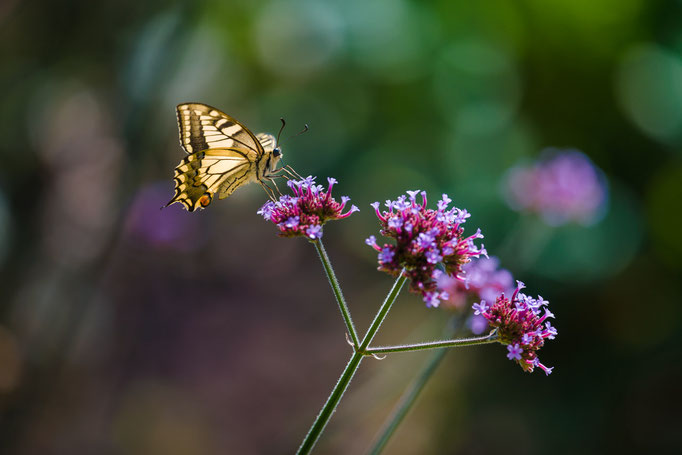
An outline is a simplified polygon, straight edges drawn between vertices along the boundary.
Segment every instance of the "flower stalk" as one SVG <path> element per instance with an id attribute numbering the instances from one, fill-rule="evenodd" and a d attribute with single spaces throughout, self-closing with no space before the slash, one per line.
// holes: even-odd
<path id="1" fill-rule="evenodd" d="M 368 347 L 384 320 L 393 303 L 397 297 L 401 289 L 408 278 L 405 274 L 405 270 L 404 269 L 395 282 L 392 288 L 374 319 L 363 339 L 362 343 L 358 349 L 361 353 L 366 351 Z"/>
<path id="2" fill-rule="evenodd" d="M 450 340 L 446 340 L 430 342 L 392 346 L 369 348 L 362 352 L 366 355 L 373 355 L 400 352 L 405 352 L 444 348 L 453 347 L 459 347 L 470 346 L 494 343 L 498 341 L 497 331 L 493 330 L 487 336 Z"/>
<path id="3" fill-rule="evenodd" d="M 346 325 L 347 330 L 354 346 L 358 346 L 359 342 L 357 332 L 352 321 L 349 310 L 346 303 L 339 284 L 326 251 L 322 242 L 321 237 L 311 242 L 315 247 L 325 270 L 329 282 L 335 296 L 342 316 Z"/>
<path id="4" fill-rule="evenodd" d="M 359 366 L 363 357 L 364 356 L 355 350 L 352 356 L 323 407 L 314 422 L 297 452 L 298 455 L 309 454 L 313 448 L 326 426 Z"/>

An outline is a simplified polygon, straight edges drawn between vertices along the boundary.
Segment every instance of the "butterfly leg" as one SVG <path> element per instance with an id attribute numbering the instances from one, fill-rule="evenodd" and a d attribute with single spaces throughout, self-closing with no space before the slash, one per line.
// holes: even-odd
<path id="1" fill-rule="evenodd" d="M 303 180 L 303 177 L 296 172 L 290 165 L 286 165 L 281 169 L 285 169 L 290 175 L 292 175 L 300 180 Z"/>
<path id="2" fill-rule="evenodd" d="M 281 173 L 280 170 L 279 170 L 274 173 L 268 176 L 269 179 L 279 178 L 283 178 L 287 180 L 292 180 L 292 177 L 289 175 L 285 173 Z"/>
<path id="3" fill-rule="evenodd" d="M 292 173 L 287 172 L 287 170 L 283 168 L 279 168 L 281 169 L 278 169 L 273 172 L 267 174 L 263 177 L 271 181 L 275 178 L 284 178 L 287 180 L 291 180 L 296 178 L 290 174 Z"/>
<path id="4" fill-rule="evenodd" d="M 276 202 L 277 198 L 275 197 L 274 190 L 267 185 L 262 181 L 258 180 L 259 183 L 265 191 L 271 201 Z"/>
<path id="5" fill-rule="evenodd" d="M 274 185 L 277 192 L 280 196 L 281 198 L 282 194 L 281 191 L 280 191 L 274 178 L 269 178 L 268 180 Z"/>
<path id="6" fill-rule="evenodd" d="M 289 166 L 285 166 L 278 169 L 272 174 L 269 176 L 278 177 L 282 177 L 288 180 L 294 179 L 295 180 L 300 180 L 304 179 Z"/>

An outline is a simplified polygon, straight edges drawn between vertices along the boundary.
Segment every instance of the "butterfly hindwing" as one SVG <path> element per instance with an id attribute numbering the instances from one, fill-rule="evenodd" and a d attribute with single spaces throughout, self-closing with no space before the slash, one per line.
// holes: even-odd
<path id="1" fill-rule="evenodd" d="M 211 149 L 204 151 L 190 154 L 176 167 L 174 176 L 175 186 L 175 193 L 168 205 L 179 201 L 190 211 L 205 207 L 211 203 L 214 194 L 218 193 L 220 199 L 227 197 L 241 185 L 250 181 L 255 174 L 253 164 L 245 155 L 242 149 Z"/>
<path id="2" fill-rule="evenodd" d="M 265 151 L 273 151 L 276 146 L 276 139 L 273 135 L 266 133 L 260 133 L 255 136 L 259 142 L 264 150 Z"/>

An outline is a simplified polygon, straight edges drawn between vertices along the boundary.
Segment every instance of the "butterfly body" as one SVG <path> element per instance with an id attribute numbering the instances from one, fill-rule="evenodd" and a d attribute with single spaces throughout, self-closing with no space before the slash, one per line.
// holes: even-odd
<path id="1" fill-rule="evenodd" d="M 179 202 L 190 212 L 208 206 L 216 193 L 220 199 L 228 197 L 238 188 L 248 183 L 256 182 L 261 184 L 271 196 L 272 189 L 268 187 L 266 182 L 277 176 L 279 162 L 282 156 L 281 150 L 277 145 L 275 137 L 265 133 L 255 135 L 243 125 L 233 118 L 213 107 L 199 103 L 187 103 L 176 106 L 181 145 L 188 154 L 175 169 L 175 194 L 167 205 Z"/>

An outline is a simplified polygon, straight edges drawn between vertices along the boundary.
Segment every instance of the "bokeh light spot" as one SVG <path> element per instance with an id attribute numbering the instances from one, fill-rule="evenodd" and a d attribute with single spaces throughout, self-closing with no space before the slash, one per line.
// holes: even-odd
<path id="1" fill-rule="evenodd" d="M 167 105 L 172 106 L 185 101 L 196 101 L 204 99 L 214 89 L 216 85 L 220 86 L 221 96 L 226 97 L 242 89 L 242 74 L 237 64 L 223 44 L 220 34 L 212 26 L 203 26 L 196 29 L 183 44 L 182 48 L 178 53 L 178 57 L 174 61 L 174 70 L 165 86 L 165 96 Z M 218 78 L 228 73 L 230 84 L 219 84 Z"/>
<path id="2" fill-rule="evenodd" d="M 125 226 L 128 235 L 149 247 L 187 252 L 192 251 L 205 244 L 206 236 L 196 234 L 202 232 L 200 218 L 183 210 L 180 203 L 161 209 L 171 197 L 173 192 L 170 182 L 159 182 L 142 188 L 135 196 L 127 212 Z"/>
<path id="3" fill-rule="evenodd" d="M 616 85 L 618 98 L 625 113 L 634 124 L 651 137 L 664 142 L 678 142 L 682 137 L 682 58 L 654 44 L 645 44 L 631 48 L 625 55 L 618 71 Z"/>
<path id="4" fill-rule="evenodd" d="M 343 10 L 347 21 L 351 56 L 364 68 L 390 82 L 405 82 L 421 75 L 429 68 L 426 59 L 437 32 L 437 23 L 419 3 L 409 3 L 402 0 L 377 0 L 370 2 L 358 0 L 345 1 Z"/>
<path id="5" fill-rule="evenodd" d="M 459 131 L 472 134 L 488 134 L 504 127 L 514 118 L 518 108 L 522 91 L 520 79 L 515 63 L 505 52 L 481 41 L 461 41 L 452 45 L 441 54 L 435 66 L 433 86 L 433 95 L 444 116 Z"/>
<path id="6" fill-rule="evenodd" d="M 303 76 L 321 69 L 332 61 L 343 45 L 343 23 L 335 10 L 323 2 L 303 1 L 290 2 L 278 1 L 265 6 L 256 21 L 254 29 L 255 39 L 262 63 L 273 72 L 291 76 Z"/>

